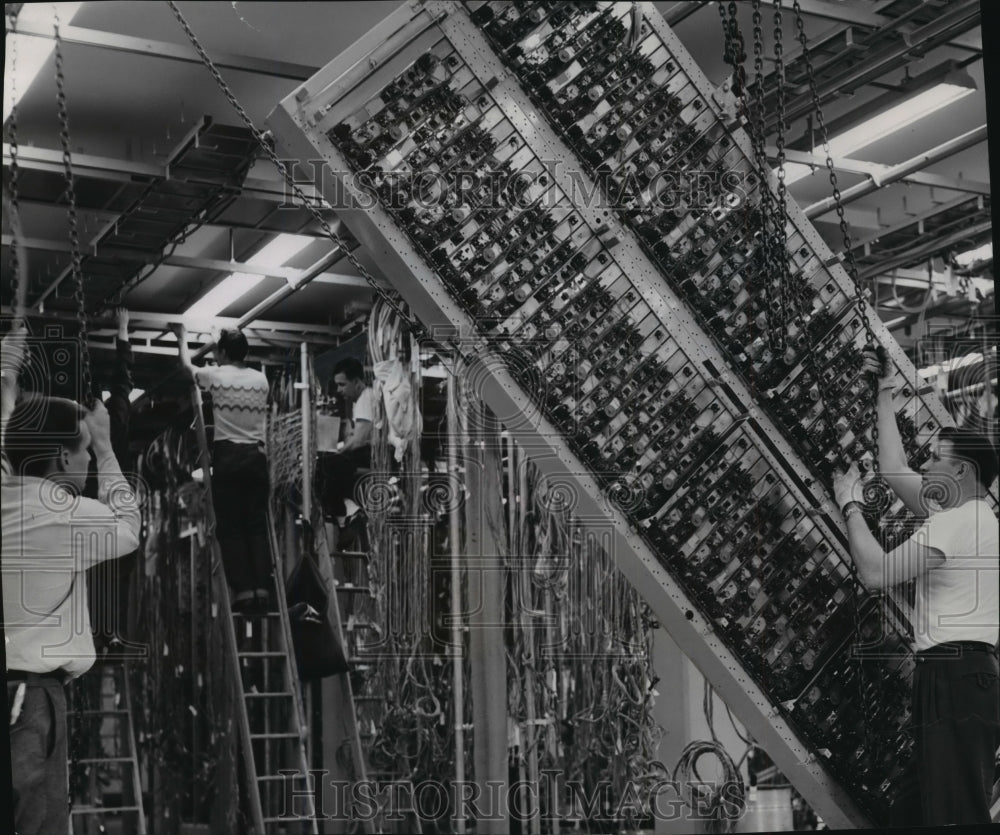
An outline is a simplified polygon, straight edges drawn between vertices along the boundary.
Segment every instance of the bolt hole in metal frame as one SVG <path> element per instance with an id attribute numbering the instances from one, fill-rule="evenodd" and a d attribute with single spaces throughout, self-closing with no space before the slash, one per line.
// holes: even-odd
<path id="1" fill-rule="evenodd" d="M 424 279 L 422 286 L 424 298 L 418 298 L 417 294 L 404 292 L 416 311 L 422 308 L 424 315 L 420 316 L 426 322 L 442 322 L 443 317 L 448 319 L 449 331 L 463 332 L 463 327 L 456 328 L 456 324 L 464 325 L 464 332 L 474 348 L 484 347 L 487 343 L 482 337 L 471 336 L 475 331 L 464 314 L 460 313 L 448 297 L 449 293 L 441 293 L 437 278 L 420 264 L 420 257 L 395 230 L 391 221 L 378 208 L 367 214 L 367 219 L 363 221 L 356 215 L 352 217 L 358 224 L 367 223 L 379 228 L 368 230 L 358 238 L 368 238 L 369 244 L 386 255 L 390 274 L 395 283 L 413 284 L 414 273 Z M 648 304 L 642 311 L 649 311 L 642 321 L 653 318 L 651 311 L 658 311 L 665 331 L 674 334 L 677 340 L 695 353 L 711 353 L 715 367 L 725 367 L 724 360 L 706 345 L 697 325 L 670 294 L 662 294 L 662 279 L 656 273 L 631 241 L 625 236 L 624 254 L 615 257 L 626 264 L 633 279 L 630 284 Z M 295 144 L 295 131 L 301 134 L 305 128 L 312 142 L 298 142 L 298 147 L 307 152 L 322 147 L 324 156 L 334 171 L 346 171 L 350 170 L 342 156 L 330 149 L 324 135 L 328 128 L 342 120 L 345 114 L 338 110 L 335 114 L 329 105 L 335 104 L 336 96 L 320 97 L 318 102 L 311 99 L 306 88 L 313 86 L 336 90 L 337 95 L 347 92 L 351 85 L 335 77 L 336 69 L 330 69 L 335 65 L 345 66 L 347 59 L 342 63 L 338 60 L 318 74 L 318 85 L 311 81 L 295 96 L 296 104 L 286 100 L 285 107 L 293 113 L 292 119 L 286 121 L 298 122 L 287 132 L 275 128 L 289 146 Z M 533 150 L 539 148 L 539 135 L 545 133 L 545 126 L 530 118 L 533 112 L 530 108 L 518 107 L 511 102 L 518 94 L 517 86 L 507 81 L 491 85 L 494 104 L 502 105 L 509 120 L 530 137 Z M 401 51 L 394 49 L 393 67 L 405 66 L 407 61 L 411 63 L 430 46 L 439 43 L 437 33 L 430 32 L 428 42 L 411 43 Z M 367 86 L 368 90 L 351 90 L 351 100 L 357 102 L 365 100 L 365 95 L 373 97 L 391 77 L 392 73 L 367 75 L 373 67 L 368 66 L 364 75 L 369 76 L 361 82 L 361 87 Z M 459 23 L 457 31 L 449 31 L 449 23 L 459 18 L 456 14 L 453 18 L 442 20 L 450 41 L 460 50 L 464 47 L 466 53 L 475 53 L 477 45 L 475 37 L 464 38 L 468 31 L 467 21 L 464 30 Z M 518 394 L 516 385 L 512 387 L 513 381 L 505 374 L 502 363 L 496 363 L 496 371 L 491 377 L 503 379 L 506 384 L 502 392 L 496 392 L 507 404 L 512 400 L 520 407 L 528 406 L 528 401 Z M 770 442 L 778 448 L 783 460 L 794 461 L 795 457 L 777 432 L 764 420 L 764 430 L 766 434 L 773 434 Z M 580 471 L 580 463 L 568 451 L 565 444 L 544 438 L 546 447 L 553 448 L 563 461 Z M 447 14 L 454 9 L 441 4 L 427 4 L 418 11 L 416 17 L 424 16 L 424 22 L 413 28 L 420 28 L 436 12 L 439 19 L 441 14 Z M 730 391 L 737 391 L 742 401 L 753 409 L 753 401 L 734 379 Z M 589 225 L 592 231 L 607 225 L 607 214 L 597 218 L 592 211 Z M 403 10 L 403 14 L 395 16 L 390 26 L 396 26 L 404 31 L 408 23 L 402 19 L 409 14 L 409 10 Z M 640 545 L 640 561 L 644 562 L 646 568 L 662 575 L 654 565 L 649 565 L 649 554 Z M 496 66 L 496 59 L 486 50 L 480 48 L 476 59 L 489 57 Z M 538 437 L 532 432 L 526 432 L 523 428 L 520 432 L 526 442 L 531 437 L 537 446 Z M 379 34 L 373 33 L 365 40 L 369 49 L 377 41 Z M 408 257 L 402 264 L 398 257 L 392 258 L 402 247 Z M 338 194 L 338 205 L 346 205 L 346 193 L 342 191 Z M 806 506 L 814 505 L 816 496 L 811 496 Z M 276 122 L 281 120 L 282 114 L 280 110 L 275 114 Z M 622 518 L 615 518 L 620 531 L 622 526 Z M 487 61 L 487 70 L 480 73 L 489 77 L 489 66 Z M 504 72 L 500 67 L 498 77 L 504 77 Z M 314 118 L 305 115 L 306 111 L 314 113 Z M 819 259 L 816 269 L 817 273 L 823 259 Z M 828 525 L 828 520 L 820 520 L 824 527 Z M 668 362 L 676 351 L 665 357 Z M 394 252 L 387 252 L 386 242 Z M 541 421 L 543 429 L 552 430 Z M 482 65 L 477 59 L 475 64 L 479 69 Z M 597 486 L 587 477 L 592 488 Z M 524 116 L 525 108 L 529 113 L 529 118 Z M 556 147 L 548 136 L 550 142 L 549 147 Z M 633 255 L 627 262 L 626 255 Z M 638 302 L 634 309 L 640 309 Z M 442 316 L 445 311 L 451 315 Z M 520 93 L 520 101 L 525 99 Z M 335 184 L 327 184 L 332 189 Z M 805 479 L 811 478 L 803 473 Z M 589 214 L 581 209 L 582 214 Z"/>

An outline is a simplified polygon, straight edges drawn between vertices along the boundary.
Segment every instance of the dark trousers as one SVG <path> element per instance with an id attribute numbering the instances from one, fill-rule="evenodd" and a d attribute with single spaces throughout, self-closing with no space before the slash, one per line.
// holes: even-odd
<path id="1" fill-rule="evenodd" d="M 212 495 L 216 519 L 216 537 L 219 544 L 227 581 L 235 593 L 270 588 L 271 558 L 266 516 L 269 497 L 269 475 L 266 457 L 259 445 L 238 443 L 222 440 L 213 445 Z"/>
<path id="2" fill-rule="evenodd" d="M 66 714 L 66 699 L 63 685 L 56 679 L 37 679 L 26 684 L 24 700 L 17 721 L 10 728 L 10 749 L 15 828 L 18 835 L 65 835 L 69 831 Z M 8 706 L 8 722 L 18 685 L 12 681 L 7 684 Z"/>
<path id="3" fill-rule="evenodd" d="M 357 480 L 357 469 L 371 467 L 371 447 L 367 445 L 356 449 L 344 452 L 319 453 L 318 460 L 316 486 L 321 506 L 326 517 L 342 516 L 346 514 L 345 498 L 352 497 Z"/>
<path id="4" fill-rule="evenodd" d="M 918 652 L 913 684 L 912 731 L 914 735 L 914 756 L 906 775 L 904 794 L 894 806 L 894 824 L 901 826 L 941 826 L 951 824 L 990 823 L 989 805 L 995 773 L 995 755 L 1000 742 L 1000 690 L 997 655 L 989 652 L 963 650 L 958 657 L 937 657 Z"/>
<path id="5" fill-rule="evenodd" d="M 128 591 L 130 579 L 138 558 L 138 552 L 133 552 L 118 559 L 104 561 L 87 570 L 88 602 L 95 642 L 100 648 L 113 639 L 124 640 L 127 631 L 128 615 Z"/>

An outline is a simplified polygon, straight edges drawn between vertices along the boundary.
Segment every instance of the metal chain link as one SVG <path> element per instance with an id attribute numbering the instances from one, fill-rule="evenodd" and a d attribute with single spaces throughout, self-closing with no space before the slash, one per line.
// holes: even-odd
<path id="1" fill-rule="evenodd" d="M 832 157 L 825 120 L 809 53 L 801 7 L 799 0 L 792 0 L 797 32 L 812 98 L 813 110 L 823 143 L 829 177 L 832 188 L 847 260 L 847 271 L 854 285 L 856 303 L 861 316 L 868 344 L 875 343 L 874 333 L 867 312 L 850 236 Z M 871 711 L 863 707 L 862 714 L 866 748 L 873 761 L 877 761 L 881 752 L 881 743 L 871 724 Z M 873 470 L 877 478 L 881 479 L 879 461 L 877 413 L 878 381 L 876 376 L 872 381 L 872 393 L 873 405 L 876 412 L 872 427 Z M 861 625 L 858 601 L 863 587 L 852 559 L 849 563 L 854 584 L 855 628 L 861 638 Z M 868 677 L 863 657 L 858 656 L 859 684 L 863 701 Z M 882 701 L 882 676 L 876 671 L 873 684 L 876 707 L 880 706 Z"/>
<path id="2" fill-rule="evenodd" d="M 777 258 L 779 302 L 783 317 L 788 309 L 789 262 L 787 247 L 787 191 L 785 179 L 785 133 L 787 128 L 785 106 L 785 73 L 784 68 L 781 0 L 774 0 L 775 8 L 773 17 L 774 27 L 774 69 L 776 82 L 777 132 L 776 141 L 778 165 L 776 174 L 778 182 L 778 198 L 777 202 L 779 231 L 775 245 Z M 787 349 L 786 328 L 782 326 L 777 347 L 783 355 Z"/>
<path id="3" fill-rule="evenodd" d="M 759 176 L 761 247 L 764 277 L 762 283 L 764 295 L 768 343 L 772 352 L 777 352 L 780 340 L 776 333 L 783 328 L 783 322 L 777 322 L 777 313 L 771 291 L 771 275 L 775 260 L 774 246 L 769 225 L 774 223 L 774 200 L 767 182 L 769 167 L 766 156 L 764 123 L 765 112 L 763 61 L 763 33 L 760 0 L 752 0 L 753 13 L 754 97 L 749 108 L 744 101 L 744 109 L 748 116 L 747 123 Z M 732 25 L 738 26 L 735 16 L 735 9 L 731 9 Z"/>
<path id="4" fill-rule="evenodd" d="M 66 189 L 64 196 L 67 202 L 67 212 L 71 250 L 71 271 L 77 321 L 83 391 L 82 399 L 88 408 L 93 408 L 95 398 L 93 394 L 89 351 L 87 343 L 87 323 L 76 202 L 69 122 L 66 100 L 64 67 L 58 13 L 54 12 L 54 48 L 58 110 L 63 167 L 66 180 Z"/>
<path id="5" fill-rule="evenodd" d="M 367 269 L 351 251 L 344 240 L 331 227 L 327 221 L 299 187 L 288 170 L 273 149 L 270 142 L 254 124 L 235 96 L 173 0 L 167 0 L 167 4 L 223 93 L 273 164 L 302 203 L 320 225 L 328 238 L 341 249 L 347 259 L 359 272 L 375 293 L 400 319 L 408 330 L 416 336 L 426 335 L 426 331 L 422 324 L 403 310 L 399 302 L 385 291 Z"/>
<path id="6" fill-rule="evenodd" d="M 20 287 L 19 280 L 21 265 L 19 255 L 19 250 L 22 243 L 19 219 L 19 167 L 18 156 L 19 152 L 17 122 L 18 117 L 16 77 L 17 61 L 17 20 L 19 15 L 21 4 L 7 4 L 7 11 L 11 37 L 7 40 L 10 50 L 10 73 L 5 80 L 11 97 L 12 105 L 8 121 L 10 160 L 7 191 L 10 205 L 10 217 L 12 240 L 9 249 L 10 277 L 12 292 L 12 308 L 15 314 L 12 329 L 17 328 L 21 321 L 21 306 L 18 302 L 21 293 L 28 289 Z"/>
<path id="7" fill-rule="evenodd" d="M 793 8 L 799 41 L 812 99 L 813 108 L 823 144 L 827 167 L 843 242 L 848 274 L 854 287 L 856 304 L 863 323 L 867 343 L 873 346 L 877 344 L 867 308 L 855 258 L 851 238 L 832 157 L 827 128 L 817 87 L 805 32 L 801 6 L 799 0 L 793 0 Z M 877 477 L 881 477 L 879 458 L 879 431 L 877 419 L 872 422 L 871 431 L 873 459 L 873 471 Z M 873 376 L 872 385 L 873 404 L 877 399 L 879 379 Z"/>
<path id="8" fill-rule="evenodd" d="M 728 6 L 728 16 L 726 4 L 719 2 L 718 9 L 723 28 L 725 46 L 724 51 L 724 61 L 733 67 L 733 93 L 741 102 L 745 93 L 746 73 L 743 65 L 746 59 L 745 44 L 738 23 L 735 0 L 731 0 Z"/>
<path id="9" fill-rule="evenodd" d="M 54 49 L 58 112 L 63 165 L 66 182 L 67 213 L 71 246 L 71 270 L 79 331 L 78 336 L 81 363 L 82 401 L 89 408 L 93 408 L 95 400 L 92 390 L 89 350 L 87 343 L 87 326 L 76 205 L 68 114 L 65 90 L 65 76 L 58 13 L 54 6 Z M 70 741 L 70 756 L 71 774 L 78 774 L 84 740 L 84 707 L 82 701 L 82 687 L 78 682 L 73 694 L 74 712 L 74 727 Z M 74 794 L 71 789 L 68 793 L 68 806 L 71 811 L 74 804 Z"/>

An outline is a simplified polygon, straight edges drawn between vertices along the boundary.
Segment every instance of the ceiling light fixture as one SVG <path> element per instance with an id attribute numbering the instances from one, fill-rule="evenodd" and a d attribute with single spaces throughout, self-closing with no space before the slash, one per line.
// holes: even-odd
<path id="1" fill-rule="evenodd" d="M 13 108 L 25 94 L 41 71 L 55 47 L 53 5 L 57 7 L 60 24 L 65 25 L 71 22 L 82 4 L 78 2 L 61 2 L 56 4 L 46 3 L 25 3 L 18 15 L 18 22 L 33 24 L 37 26 L 53 26 L 52 36 L 44 37 L 26 34 L 6 35 L 3 105 L 3 122 L 7 120 Z M 9 80 L 13 77 L 16 90 L 11 87 Z M 13 61 L 16 53 L 16 67 Z"/>
<path id="2" fill-rule="evenodd" d="M 993 258 L 993 246 L 992 242 L 988 242 L 980 246 L 955 255 L 954 261 L 964 268 L 976 262 Z"/>
<path id="3" fill-rule="evenodd" d="M 904 81 L 899 90 L 891 91 L 831 122 L 828 128 L 830 155 L 834 157 L 850 158 L 851 154 L 908 126 L 976 91 L 976 82 L 966 71 L 959 69 L 954 61 L 947 61 L 924 74 Z M 790 184 L 812 173 L 812 166 L 796 163 L 785 165 L 785 183 Z M 820 147 L 812 149 L 814 153 L 824 150 Z"/>
<path id="4" fill-rule="evenodd" d="M 186 321 L 196 321 L 209 319 L 217 315 L 254 288 L 264 280 L 265 276 L 258 274 L 243 272 L 234 272 L 226 277 L 184 311 L 183 315 Z M 248 266 L 269 268 L 282 266 L 316 240 L 311 236 L 280 234 L 246 262 Z"/>

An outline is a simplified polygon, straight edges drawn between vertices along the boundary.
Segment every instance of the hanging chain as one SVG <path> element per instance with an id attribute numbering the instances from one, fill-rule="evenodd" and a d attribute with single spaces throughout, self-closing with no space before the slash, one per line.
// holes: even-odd
<path id="1" fill-rule="evenodd" d="M 787 191 L 785 179 L 785 133 L 787 128 L 785 106 L 785 71 L 784 66 L 781 0 L 775 0 L 774 23 L 774 46 L 777 119 L 777 129 L 776 144 L 777 148 L 778 212 L 777 222 L 779 226 L 777 239 L 774 245 L 777 257 L 777 277 L 780 308 L 783 319 L 787 314 L 788 306 L 789 263 L 787 247 Z M 779 335 L 777 349 L 783 355 L 787 349 L 786 328 L 783 320 Z"/>
<path id="2" fill-rule="evenodd" d="M 856 303 L 863 325 L 868 346 L 877 345 L 868 312 L 853 250 L 852 242 L 832 157 L 827 128 L 815 79 L 799 0 L 793 0 L 793 7 L 799 42 L 802 50 L 802 58 L 807 74 L 809 88 L 812 96 L 812 104 L 824 149 L 827 167 L 843 242 L 848 274 L 854 287 Z M 878 424 L 877 415 L 871 426 L 871 445 L 873 456 L 872 468 L 876 476 L 880 477 Z M 872 381 L 872 394 L 873 402 L 877 401 L 879 380 L 876 376 Z"/>
<path id="3" fill-rule="evenodd" d="M 22 322 L 23 304 L 19 304 L 19 300 L 27 288 L 20 286 L 20 271 L 22 267 L 19 250 L 23 243 L 19 219 L 19 165 L 18 160 L 19 148 L 17 135 L 18 101 L 16 82 L 17 54 L 17 21 L 21 4 L 6 4 L 11 37 L 7 39 L 10 49 L 10 73 L 6 81 L 9 88 L 12 104 L 8 122 L 10 161 L 7 191 L 10 207 L 10 217 L 12 240 L 9 250 L 10 277 L 12 292 L 12 307 L 14 318 L 11 329 L 16 329 Z"/>
<path id="4" fill-rule="evenodd" d="M 336 233 L 312 202 L 299 187 L 285 165 L 276 154 L 269 139 L 256 127 L 225 81 L 177 6 L 174 0 L 167 0 L 168 5 L 223 93 L 267 156 L 305 207 L 319 224 L 328 238 L 340 248 L 346 258 L 359 272 L 377 296 L 392 310 L 415 336 L 427 335 L 423 325 L 404 311 L 399 302 L 383 289 L 369 271 L 351 251 L 345 240 Z"/>
<path id="5" fill-rule="evenodd" d="M 67 202 L 67 211 L 71 249 L 71 271 L 77 319 L 83 393 L 82 401 L 91 409 L 94 404 L 87 334 L 86 303 L 84 293 L 81 255 L 79 237 L 69 123 L 66 100 L 64 66 L 58 16 L 56 12 L 54 22 L 55 60 L 58 112 L 60 124 L 60 139 L 62 147 L 62 159 L 66 183 L 65 198 Z"/>
<path id="6" fill-rule="evenodd" d="M 745 45 L 741 31 L 739 27 L 735 0 L 730 0 L 727 13 L 727 8 L 724 3 L 719 2 L 718 8 L 723 27 L 725 43 L 724 61 L 733 67 L 733 94 L 742 102 L 745 94 L 746 74 L 744 63 L 746 59 Z"/>
<path id="7" fill-rule="evenodd" d="M 827 128 L 811 62 L 800 2 L 793 0 L 793 8 L 797 33 L 812 99 L 813 110 L 823 143 L 829 177 L 836 206 L 847 262 L 847 270 L 854 287 L 857 307 L 863 322 L 867 343 L 871 345 L 875 344 L 874 334 L 865 304 L 864 296 L 853 251 L 852 243 L 839 188 L 830 148 Z M 873 711 L 865 709 L 863 704 L 862 714 L 866 748 L 873 761 L 877 761 L 881 751 L 881 743 L 872 726 L 871 715 Z M 877 414 L 878 378 L 872 380 L 872 396 L 876 418 L 871 425 L 874 474 L 880 479 Z M 855 588 L 854 601 L 855 625 L 859 638 L 862 638 L 859 605 L 859 601 L 862 585 L 852 559 L 849 563 Z M 862 704 L 866 698 L 866 685 L 869 677 L 864 658 L 858 654 L 859 686 Z M 873 683 L 875 707 L 882 706 L 882 676 L 875 670 Z"/>
<path id="8" fill-rule="evenodd" d="M 778 330 L 783 328 L 783 322 L 778 321 L 777 306 L 772 297 L 771 275 L 775 261 L 773 237 L 769 228 L 774 221 L 774 200 L 767 182 L 769 167 L 766 156 L 764 123 L 765 113 L 763 59 L 763 33 L 760 0 L 752 0 L 753 14 L 754 92 L 752 103 L 749 109 L 744 100 L 744 109 L 748 116 L 747 121 L 760 181 L 759 191 L 760 201 L 760 248 L 763 258 L 761 269 L 763 276 L 761 283 L 764 296 L 768 343 L 772 353 L 777 351 L 780 339 L 777 335 Z M 736 11 L 734 7 L 730 10 L 731 26 L 739 27 L 735 15 Z"/>

